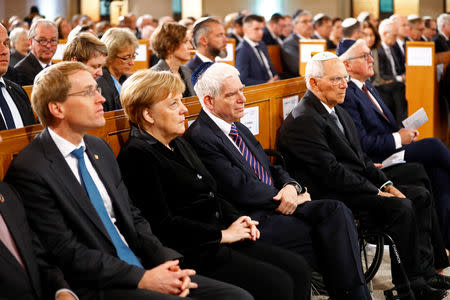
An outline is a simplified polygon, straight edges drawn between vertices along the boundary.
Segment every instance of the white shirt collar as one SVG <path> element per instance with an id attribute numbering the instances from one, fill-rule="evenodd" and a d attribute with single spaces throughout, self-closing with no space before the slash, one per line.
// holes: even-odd
<path id="1" fill-rule="evenodd" d="M 250 43 L 248 44 L 253 47 L 253 48 L 257 46 L 258 44 L 258 43 L 251 40 L 246 36 L 244 36 L 244 40 L 248 42 L 246 43 Z"/>
<path id="2" fill-rule="evenodd" d="M 205 56 L 201 54 L 197 51 L 196 50 L 196 54 L 202 61 L 203 62 L 213 62 L 212 60 Z"/>
<path id="3" fill-rule="evenodd" d="M 438 33 L 441 35 L 446 39 L 444 40 L 448 41 L 449 39 L 449 37 L 448 37 L 444 34 L 440 32 Z"/>
<path id="4" fill-rule="evenodd" d="M 223 131 L 226 136 L 229 136 L 229 134 L 231 130 L 231 124 L 216 116 L 211 113 L 207 108 L 203 108 L 205 112 L 220 129 L 222 131 Z"/>
<path id="5" fill-rule="evenodd" d="M 381 41 L 381 44 L 384 50 L 385 49 L 386 51 L 386 49 L 390 49 L 390 47 L 383 41 Z"/>
<path id="6" fill-rule="evenodd" d="M 73 150 L 77 149 L 81 146 L 84 150 L 86 149 L 85 144 L 83 138 L 79 145 L 75 145 L 60 136 L 49 127 L 48 128 L 49 133 L 56 145 L 59 150 L 62 154 L 64 158 L 65 158 L 70 155 Z"/>
<path id="7" fill-rule="evenodd" d="M 295 33 L 299 39 L 307 39 L 307 38 L 297 33 Z"/>
<path id="8" fill-rule="evenodd" d="M 329 106 L 324 103 L 325 102 L 320 101 L 320 102 L 325 108 L 330 115 L 332 111 L 333 113 L 335 110 L 333 106 L 333 108 L 327 107 Z"/>
<path id="9" fill-rule="evenodd" d="M 362 91 L 362 88 L 364 84 L 364 83 L 354 78 L 351 78 L 351 81 L 355 83 L 359 89 L 360 88 Z"/>
<path id="10" fill-rule="evenodd" d="M 0 82 L 2 82 L 6 88 L 6 84 L 3 78 L 4 77 L 0 77 Z"/>
<path id="11" fill-rule="evenodd" d="M 314 32 L 317 37 L 319 37 L 319 39 L 323 39 L 325 38 L 321 37 L 321 35 L 316 31 Z"/>
<path id="12" fill-rule="evenodd" d="M 404 46 L 402 45 L 406 42 L 404 40 L 397 38 L 397 40 L 396 40 L 399 45 L 402 46 Z"/>

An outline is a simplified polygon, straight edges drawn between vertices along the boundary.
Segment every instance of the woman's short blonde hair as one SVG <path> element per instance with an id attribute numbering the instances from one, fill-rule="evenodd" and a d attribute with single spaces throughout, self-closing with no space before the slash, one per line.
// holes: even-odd
<path id="1" fill-rule="evenodd" d="M 50 102 L 64 102 L 67 98 L 71 87 L 71 83 L 68 77 L 73 74 L 81 70 L 89 71 L 85 65 L 79 62 L 69 61 L 71 62 L 61 62 L 46 68 L 37 75 L 34 83 L 31 98 L 32 107 L 38 116 L 43 126 L 48 127 L 53 125 L 55 120 L 48 107 Z"/>
<path id="2" fill-rule="evenodd" d="M 130 46 L 136 49 L 139 47 L 138 41 L 134 34 L 128 29 L 122 28 L 109 28 L 102 37 L 101 40 L 107 47 L 108 54 L 106 62 L 106 65 L 109 65 L 111 61 L 115 58 L 120 51 L 125 48 Z"/>
<path id="3" fill-rule="evenodd" d="M 121 94 L 120 97 L 122 105 L 127 116 L 132 123 L 136 124 L 139 128 L 144 129 L 146 122 L 143 117 L 143 111 L 148 108 L 150 108 L 155 104 L 165 99 L 170 95 L 178 94 L 184 92 L 185 86 L 182 80 L 168 71 L 155 71 L 147 69 L 136 72 L 126 80 L 122 86 Z"/>
<path id="4" fill-rule="evenodd" d="M 183 25 L 176 23 L 170 22 L 159 25 L 154 32 L 151 37 L 151 42 L 152 48 L 156 53 L 159 58 L 165 60 L 169 54 L 173 52 L 183 43 L 187 33 L 187 28 Z"/>

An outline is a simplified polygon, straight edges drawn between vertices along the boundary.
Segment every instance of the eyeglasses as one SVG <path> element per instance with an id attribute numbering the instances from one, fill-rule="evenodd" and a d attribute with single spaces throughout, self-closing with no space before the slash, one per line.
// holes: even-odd
<path id="1" fill-rule="evenodd" d="M 328 79 L 334 87 L 340 84 L 344 81 L 347 83 L 350 81 L 351 77 L 350 75 L 345 75 L 347 76 L 343 76 L 325 77 L 318 77 L 321 78 Z"/>
<path id="2" fill-rule="evenodd" d="M 363 58 L 364 60 L 369 61 L 369 58 L 373 58 L 372 53 L 372 52 L 368 53 L 364 53 L 364 54 L 360 56 L 347 59 L 347 60 L 351 60 Z"/>
<path id="3" fill-rule="evenodd" d="M 128 62 L 136 59 L 137 54 L 136 53 L 132 56 L 124 56 L 126 57 L 115 56 L 125 62 Z"/>
<path id="4" fill-rule="evenodd" d="M 92 88 L 82 91 L 71 93 L 67 95 L 69 96 L 80 95 L 86 97 L 91 97 L 95 96 L 95 95 L 97 91 L 100 95 L 102 91 L 100 87 L 95 87 L 97 88 Z"/>
<path id="5" fill-rule="evenodd" d="M 33 38 L 33 40 L 40 44 L 42 46 L 47 46 L 49 44 L 52 46 L 54 46 L 58 44 L 58 40 L 57 39 L 53 39 L 49 41 L 44 39 L 41 39 L 37 40 Z"/>

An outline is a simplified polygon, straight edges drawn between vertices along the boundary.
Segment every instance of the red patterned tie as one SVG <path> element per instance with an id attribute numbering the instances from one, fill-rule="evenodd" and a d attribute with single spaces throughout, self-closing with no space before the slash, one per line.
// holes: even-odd
<path id="1" fill-rule="evenodd" d="M 1 214 L 0 215 L 0 240 L 17 260 L 22 267 L 24 267 L 24 264 L 22 260 L 18 250 L 9 230 Z"/>
<path id="2" fill-rule="evenodd" d="M 389 119 L 387 117 L 381 109 L 378 103 L 376 103 L 374 99 L 373 99 L 369 93 L 369 92 L 365 84 L 363 84 L 362 89 L 367 96 L 372 102 L 375 106 L 380 112 L 386 120 L 389 124 L 390 123 Z"/>
<path id="3" fill-rule="evenodd" d="M 231 130 L 229 135 L 238 147 L 245 160 L 247 161 L 254 170 L 260 180 L 264 183 L 270 185 L 274 185 L 271 177 L 263 167 L 248 149 L 245 143 L 240 136 L 234 123 L 231 123 Z"/>

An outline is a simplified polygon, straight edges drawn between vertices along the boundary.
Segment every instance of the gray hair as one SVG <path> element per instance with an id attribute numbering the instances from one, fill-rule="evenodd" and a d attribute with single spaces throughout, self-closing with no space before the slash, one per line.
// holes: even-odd
<path id="1" fill-rule="evenodd" d="M 46 26 L 51 26 L 55 28 L 56 32 L 56 37 L 58 37 L 58 29 L 55 23 L 51 21 L 44 19 L 40 19 L 33 22 L 28 33 L 28 38 L 32 39 L 33 38 L 34 38 L 36 34 L 36 30 L 39 25 Z"/>
<path id="2" fill-rule="evenodd" d="M 293 20 L 292 19 L 292 24 L 295 24 L 299 22 L 300 17 L 304 15 L 308 15 L 308 16 L 312 17 L 312 14 L 308 11 L 305 10 L 297 14 Z"/>
<path id="3" fill-rule="evenodd" d="M 437 18 L 436 24 L 437 22 L 438 31 L 441 32 L 444 26 L 445 25 L 450 23 L 450 14 L 444 13 Z"/>
<path id="4" fill-rule="evenodd" d="M 204 97 L 208 95 L 213 98 L 219 97 L 224 82 L 227 78 L 235 76 L 239 76 L 239 71 L 234 67 L 228 64 L 224 63 L 214 63 L 200 76 L 197 82 L 194 87 L 196 93 L 203 108 L 204 106 Z"/>
<path id="5" fill-rule="evenodd" d="M 339 56 L 340 59 L 344 61 L 349 60 L 357 55 L 355 52 L 358 47 L 362 45 L 367 45 L 365 40 L 361 39 L 358 39 L 349 49 Z"/>
<path id="6" fill-rule="evenodd" d="M 150 22 L 153 22 L 154 19 L 152 15 L 148 14 L 145 14 L 141 16 L 137 19 L 136 24 L 136 26 L 139 28 L 141 28 L 141 25 L 143 21 L 147 19 L 152 21 Z"/>
<path id="7" fill-rule="evenodd" d="M 9 38 L 10 36 L 10 44 L 13 49 L 14 47 L 14 45 L 18 39 L 22 34 L 25 34 L 28 38 L 28 30 L 24 28 L 20 27 L 18 27 L 14 29 L 10 32 Z"/>
<path id="8" fill-rule="evenodd" d="M 394 22 L 392 20 L 388 19 L 384 19 L 380 24 L 379 27 L 379 34 L 382 35 L 386 32 L 390 32 L 392 29 L 393 24 L 394 26 Z"/>

